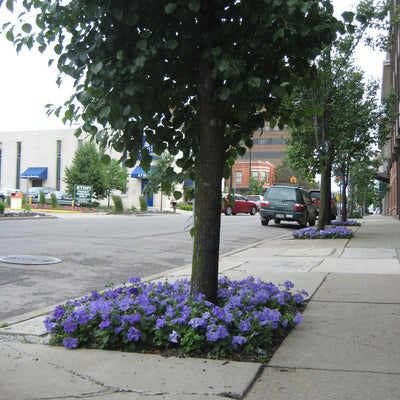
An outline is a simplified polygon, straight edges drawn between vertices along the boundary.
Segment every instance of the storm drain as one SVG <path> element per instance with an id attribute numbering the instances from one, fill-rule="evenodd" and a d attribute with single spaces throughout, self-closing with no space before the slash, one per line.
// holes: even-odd
<path id="1" fill-rule="evenodd" d="M 34 265 L 40 265 L 53 264 L 62 262 L 62 260 L 58 258 L 52 257 L 43 256 L 27 255 L 11 255 L 5 256 L 0 257 L 0 262 L 13 264 Z"/>

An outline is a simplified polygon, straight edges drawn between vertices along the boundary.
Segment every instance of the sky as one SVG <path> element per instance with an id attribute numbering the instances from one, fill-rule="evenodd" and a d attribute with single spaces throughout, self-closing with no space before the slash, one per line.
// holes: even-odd
<path id="1" fill-rule="evenodd" d="M 18 55 L 12 44 L 6 39 L 4 35 L 0 35 L 0 52 L 2 61 L 0 65 L 0 132 L 32 130 L 59 129 L 71 128 L 53 115 L 49 117 L 46 116 L 46 104 L 52 104 L 60 107 L 70 96 L 73 90 L 72 81 L 66 78 L 60 88 L 56 84 L 58 73 L 55 66 L 48 68 L 48 60 L 52 56 L 46 53 L 41 54 L 35 49 L 31 50 L 23 49 Z M 364 70 L 367 77 L 382 78 L 382 68 L 385 56 L 383 52 L 372 51 L 368 49 L 360 50 L 356 53 L 357 64 Z M 343 11 L 351 9 L 358 1 L 350 0 L 333 0 L 336 17 Z M 0 10 L 0 29 L 3 22 L 9 20 L 12 16 L 4 6 Z"/>

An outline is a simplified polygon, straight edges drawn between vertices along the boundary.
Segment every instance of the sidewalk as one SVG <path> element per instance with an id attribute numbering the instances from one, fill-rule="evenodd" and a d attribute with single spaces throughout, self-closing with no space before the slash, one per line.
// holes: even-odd
<path id="1" fill-rule="evenodd" d="M 219 273 L 232 279 L 241 279 L 251 275 L 266 281 L 281 283 L 288 279 L 299 289 L 305 288 L 312 298 L 303 315 L 303 321 L 286 339 L 265 368 L 261 364 L 178 358 L 95 350 L 70 350 L 25 342 L 39 340 L 44 332 L 41 311 L 24 321 L 0 330 L 0 398 L 7 400 L 74 398 L 107 399 L 220 400 L 226 398 L 256 400 L 331 400 L 400 400 L 400 222 L 380 215 L 372 215 L 364 219 L 360 228 L 355 227 L 356 235 L 352 240 L 293 240 L 290 236 L 264 241 L 221 258 Z M 174 280 L 190 276 L 190 266 L 148 279 Z"/>

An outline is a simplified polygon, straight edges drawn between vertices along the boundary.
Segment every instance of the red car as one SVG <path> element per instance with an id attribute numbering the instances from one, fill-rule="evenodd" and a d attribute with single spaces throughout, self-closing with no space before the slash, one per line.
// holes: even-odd
<path id="1" fill-rule="evenodd" d="M 243 196 L 238 194 L 234 194 L 233 196 L 235 200 L 235 205 L 230 205 L 228 200 L 228 196 L 223 196 L 226 202 L 222 202 L 221 207 L 221 211 L 227 215 L 235 215 L 238 213 L 248 213 L 251 215 L 255 215 L 258 210 L 257 204 L 255 202 L 248 200 Z"/>
<path id="2" fill-rule="evenodd" d="M 311 198 L 314 204 L 316 205 L 317 209 L 317 213 L 319 216 L 320 196 L 320 190 L 314 190 L 314 189 L 309 191 Z M 331 199 L 331 219 L 335 220 L 337 216 L 337 207 L 335 199 L 332 196 Z"/>

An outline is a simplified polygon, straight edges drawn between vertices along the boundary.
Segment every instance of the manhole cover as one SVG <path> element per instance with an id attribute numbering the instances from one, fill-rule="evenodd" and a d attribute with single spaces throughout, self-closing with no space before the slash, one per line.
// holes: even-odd
<path id="1" fill-rule="evenodd" d="M 0 261 L 6 263 L 16 264 L 31 265 L 38 265 L 53 264 L 62 262 L 62 260 L 54 257 L 41 256 L 27 255 L 12 255 L 8 256 L 4 256 L 0 257 Z"/>

